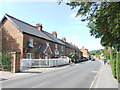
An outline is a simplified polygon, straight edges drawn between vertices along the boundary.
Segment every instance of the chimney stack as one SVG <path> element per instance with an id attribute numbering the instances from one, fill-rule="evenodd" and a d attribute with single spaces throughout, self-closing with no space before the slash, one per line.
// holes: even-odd
<path id="1" fill-rule="evenodd" d="M 57 33 L 56 32 L 52 32 L 53 36 L 56 37 L 57 37 Z"/>
<path id="2" fill-rule="evenodd" d="M 72 42 L 68 43 L 72 46 L 73 46 Z"/>
<path id="3" fill-rule="evenodd" d="M 36 28 L 40 31 L 41 31 L 43 27 L 42 24 L 36 24 Z"/>
<path id="4" fill-rule="evenodd" d="M 65 42 L 66 42 L 66 38 L 64 37 L 61 39 Z"/>

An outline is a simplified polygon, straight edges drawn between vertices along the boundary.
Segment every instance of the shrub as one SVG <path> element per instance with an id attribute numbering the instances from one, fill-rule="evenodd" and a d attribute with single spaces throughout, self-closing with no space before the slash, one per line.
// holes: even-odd
<path id="1" fill-rule="evenodd" d="M 120 82 L 120 52 L 118 52 L 116 58 L 116 76 L 118 81 Z"/>
<path id="2" fill-rule="evenodd" d="M 113 76 L 116 78 L 116 60 L 114 59 L 112 59 L 112 63 L 111 64 Z"/>
<path id="3" fill-rule="evenodd" d="M 113 76 L 116 78 L 116 52 L 113 52 L 112 57 L 111 64 Z"/>
<path id="4" fill-rule="evenodd" d="M 77 63 L 78 55 L 77 57 L 76 53 L 70 53 L 69 56 L 72 60 L 71 61 L 75 63 Z"/>
<path id="5" fill-rule="evenodd" d="M 8 52 L 4 52 L 4 53 L 0 55 L 0 67 L 4 70 L 10 70 L 11 68 L 11 54 Z"/>

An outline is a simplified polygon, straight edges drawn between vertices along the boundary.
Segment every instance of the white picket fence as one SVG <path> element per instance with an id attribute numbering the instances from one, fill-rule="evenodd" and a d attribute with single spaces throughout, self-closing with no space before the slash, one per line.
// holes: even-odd
<path id="1" fill-rule="evenodd" d="M 57 59 L 59 58 L 55 59 L 21 59 L 20 62 L 20 69 L 30 68 L 35 67 L 50 67 L 62 65 L 69 64 L 69 60 L 71 59 L 67 58 L 64 59 L 62 58 Z"/>

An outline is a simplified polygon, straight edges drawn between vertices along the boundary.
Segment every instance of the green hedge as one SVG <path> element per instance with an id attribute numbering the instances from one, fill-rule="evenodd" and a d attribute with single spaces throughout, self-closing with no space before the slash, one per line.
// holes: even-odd
<path id="1" fill-rule="evenodd" d="M 116 77 L 119 82 L 120 82 L 120 52 L 118 52 L 116 56 Z"/>
<path id="2" fill-rule="evenodd" d="M 116 52 L 113 52 L 112 55 L 111 65 L 112 69 L 113 76 L 116 78 Z"/>
<path id="3" fill-rule="evenodd" d="M 113 76 L 116 78 L 116 59 L 112 59 L 111 62 L 112 60 L 111 64 Z"/>
<path id="4" fill-rule="evenodd" d="M 8 52 L 4 52 L 4 53 L 0 55 L 0 68 L 2 68 L 4 70 L 10 70 L 11 68 L 11 54 Z"/>
<path id="5" fill-rule="evenodd" d="M 113 52 L 112 57 L 111 64 L 113 76 L 120 82 L 120 52 L 116 53 L 118 52 Z"/>

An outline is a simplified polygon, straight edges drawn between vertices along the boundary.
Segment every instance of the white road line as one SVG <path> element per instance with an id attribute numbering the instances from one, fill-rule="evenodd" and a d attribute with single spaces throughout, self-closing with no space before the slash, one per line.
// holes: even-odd
<path id="1" fill-rule="evenodd" d="M 100 79 L 99 77 L 94 88 L 97 88 L 98 84 L 98 82 Z M 101 71 L 104 69 L 102 68 L 100 72 L 99 74 L 100 76 L 102 72 Z"/>
<path id="2" fill-rule="evenodd" d="M 94 87 L 93 86 L 98 76 L 102 69 L 103 65 L 101 65 L 101 66 L 94 79 L 90 87 L 90 89 Z"/>
<path id="3" fill-rule="evenodd" d="M 97 73 L 97 71 L 92 71 L 92 73 Z"/>
<path id="4" fill-rule="evenodd" d="M 44 85 L 51 82 L 49 81 L 42 83 L 31 88 L 38 88 L 40 86 Z"/>

